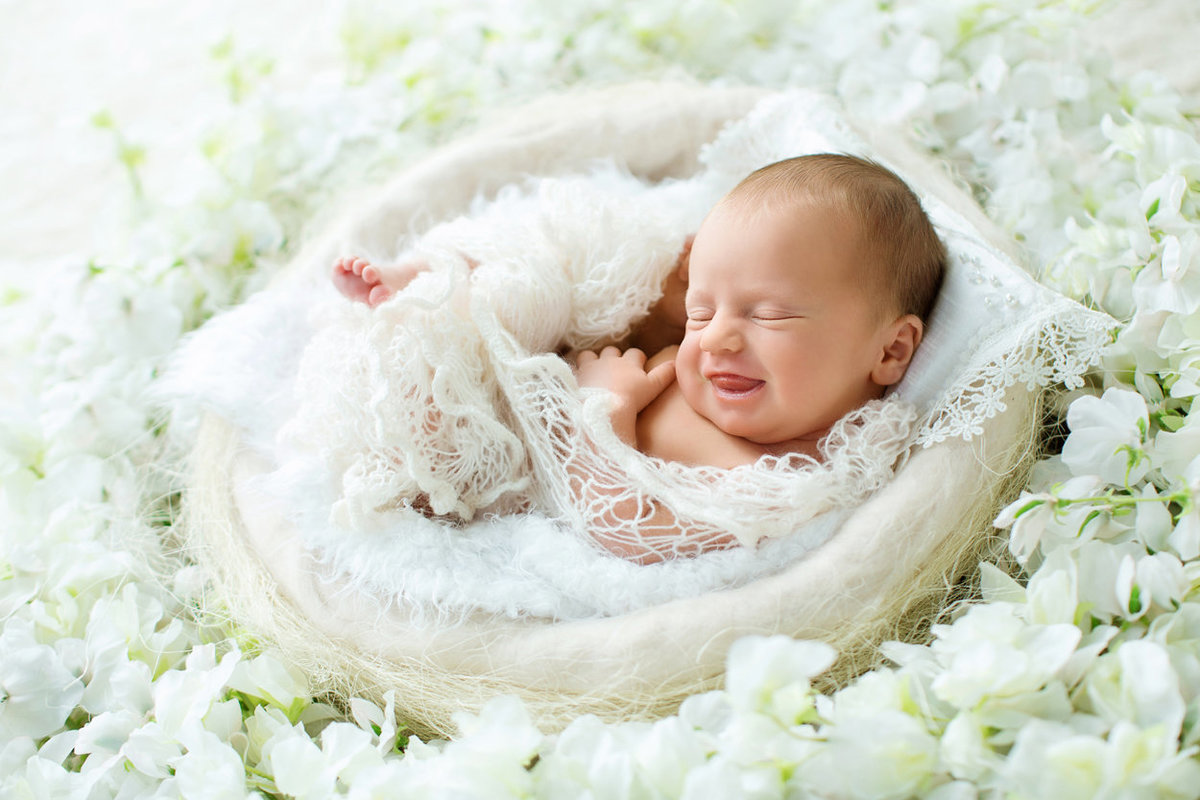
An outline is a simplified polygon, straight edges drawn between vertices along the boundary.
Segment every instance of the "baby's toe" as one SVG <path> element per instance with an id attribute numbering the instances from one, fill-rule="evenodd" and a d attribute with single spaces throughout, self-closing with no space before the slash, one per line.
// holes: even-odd
<path id="1" fill-rule="evenodd" d="M 369 306 L 374 307 L 384 302 L 392 295 L 392 291 L 388 287 L 381 285 L 377 285 L 372 287 L 367 296 L 367 302 Z"/>

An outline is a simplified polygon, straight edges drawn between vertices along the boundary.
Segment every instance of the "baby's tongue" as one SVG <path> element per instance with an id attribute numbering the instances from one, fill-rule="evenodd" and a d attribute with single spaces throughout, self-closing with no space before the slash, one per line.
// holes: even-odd
<path id="1" fill-rule="evenodd" d="M 718 390 L 731 393 L 742 393 L 747 392 L 761 385 L 762 381 L 742 376 L 732 375 L 721 375 L 712 377 L 712 383 Z"/>

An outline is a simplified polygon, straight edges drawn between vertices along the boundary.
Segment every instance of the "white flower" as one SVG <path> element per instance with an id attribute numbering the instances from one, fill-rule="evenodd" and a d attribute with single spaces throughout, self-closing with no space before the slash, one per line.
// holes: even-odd
<path id="1" fill-rule="evenodd" d="M 814 707 L 809 680 L 829 669 L 836 657 L 836 650 L 823 642 L 796 640 L 780 635 L 769 637 L 751 636 L 740 639 L 731 647 L 727 658 L 726 691 L 734 709 L 768 714 L 787 727 L 805 721 Z"/>
<path id="2" fill-rule="evenodd" d="M 1030 579 L 1023 598 L 1027 605 L 1027 620 L 1039 624 L 1075 624 L 1079 604 L 1077 568 L 1070 551 L 1064 547 L 1051 552 Z"/>
<path id="3" fill-rule="evenodd" d="M 534 769 L 532 775 L 537 796 L 550 797 L 585 796 L 589 794 L 600 797 L 619 797 L 632 795 L 635 776 L 635 756 L 630 743 L 627 729 L 605 725 L 595 716 L 585 715 L 574 720 L 555 739 L 552 750 L 544 754 Z"/>
<path id="4" fill-rule="evenodd" d="M 74 747 L 75 752 L 82 755 L 96 754 L 100 757 L 120 752 L 131 733 L 142 725 L 143 721 L 140 716 L 130 711 L 103 712 L 92 718 L 79 732 L 79 736 Z"/>
<path id="5" fill-rule="evenodd" d="M 1189 415 L 1185 420 L 1184 425 L 1176 431 L 1160 431 L 1155 437 L 1150 452 L 1152 460 L 1168 480 L 1176 481 L 1181 480 L 1191 463 L 1200 456 L 1200 417 Z"/>
<path id="6" fill-rule="evenodd" d="M 1121 644 L 1115 652 L 1102 656 L 1083 681 L 1087 698 L 1094 711 L 1112 724 L 1127 720 L 1145 729 L 1156 729 L 1167 740 L 1174 741 L 1178 737 L 1187 708 L 1180 690 L 1179 679 L 1172 666 L 1167 652 L 1158 642 L 1135 640 Z"/>
<path id="7" fill-rule="evenodd" d="M 240 657 L 237 651 L 226 653 L 219 664 L 215 662 L 215 648 L 211 645 L 201 645 L 195 647 L 188 656 L 185 669 L 168 671 L 155 682 L 152 692 L 154 703 L 153 713 L 157 721 L 168 735 L 177 736 L 186 727 L 200 723 L 211 707 L 222 695 Z"/>
<path id="8" fill-rule="evenodd" d="M 689 771 L 685 777 L 684 786 L 677 796 L 682 800 L 707 800 L 717 797 L 730 800 L 763 800 L 780 796 L 782 788 L 778 773 L 774 770 L 757 770 L 741 767 L 718 755 Z"/>
<path id="9" fill-rule="evenodd" d="M 269 761 L 275 784 L 281 793 L 293 796 L 300 800 L 311 798 L 323 798 L 333 795 L 336 782 L 336 774 L 327 763 L 319 747 L 311 740 L 305 736 L 297 734 L 279 741 L 270 749 Z"/>
<path id="10" fill-rule="evenodd" d="M 1088 800 L 1098 797 L 1184 798 L 1194 796 L 1196 786 L 1200 781 L 1200 765 L 1186 755 L 1176 751 L 1174 743 L 1154 730 L 1144 731 L 1129 723 L 1121 722 L 1109 733 L 1107 740 L 1095 735 L 1080 733 L 1065 725 L 1033 720 L 1023 729 L 1007 761 L 1005 770 L 1006 788 L 1012 793 L 1038 800 Z"/>
<path id="11" fill-rule="evenodd" d="M 14 776 L 29 759 L 36 757 L 37 753 L 37 747 L 29 736 L 18 736 L 6 739 L 0 747 L 0 781 L 4 780 L 4 776 Z M 5 784 L 0 782 L 0 788 L 4 788 Z"/>
<path id="12" fill-rule="evenodd" d="M 1171 514 L 1165 499 L 1161 502 L 1154 502 L 1153 499 L 1159 496 L 1154 486 L 1148 483 L 1144 486 L 1140 495 L 1143 501 L 1138 503 L 1135 509 L 1135 519 L 1134 530 L 1137 540 L 1150 551 L 1162 551 L 1168 546 L 1168 538 L 1174 526 Z M 1160 433 L 1156 439 L 1155 445 L 1164 434 Z"/>
<path id="13" fill-rule="evenodd" d="M 0 741 L 26 736 L 39 739 L 60 730 L 83 695 L 84 685 L 78 676 L 67 669 L 55 648 L 37 642 L 32 625 L 26 620 L 11 618 L 5 624 L 0 639 L 0 650 L 4 655 L 0 660 Z"/>
<path id="14" fill-rule="evenodd" d="M 942 763 L 953 777 L 973 781 L 978 781 L 999 768 L 1003 762 L 1003 757 L 988 745 L 985 731 L 986 723 L 972 712 L 962 710 L 947 725 L 940 738 L 940 755 Z"/>
<path id="15" fill-rule="evenodd" d="M 1067 422 L 1071 431 L 1063 447 L 1062 460 L 1077 475 L 1097 474 L 1106 482 L 1119 485 L 1134 485 L 1144 477 L 1150 467 L 1142 449 L 1150 426 L 1145 400 L 1138 393 L 1114 387 L 1106 390 L 1100 398 L 1085 395 L 1075 400 L 1068 409 Z"/>
<path id="16" fill-rule="evenodd" d="M 1014 608 L 993 604 L 973 607 L 951 626 L 934 626 L 935 641 L 930 648 L 945 670 L 933 680 L 932 687 L 938 697 L 959 709 L 973 709 L 990 697 L 1003 697 L 1039 691 L 1065 666 L 1081 637 L 1079 629 L 1073 625 L 1058 624 L 1046 625 L 1029 624 L 1021 619 Z"/>
<path id="17" fill-rule="evenodd" d="M 151 684 L 152 674 L 150 666 L 140 661 L 130 661 L 127 651 L 115 649 L 97 652 L 89 646 L 89 675 L 81 706 L 90 713 L 96 714 L 111 711 L 127 710 L 143 716 L 152 708 Z"/>
<path id="18" fill-rule="evenodd" d="M 491 699 L 477 715 L 461 713 L 454 716 L 462 736 L 449 742 L 436 758 L 424 759 L 413 763 L 412 779 L 417 795 L 435 790 L 453 795 L 488 797 L 523 797 L 529 793 L 533 781 L 527 766 L 538 752 L 544 737 L 532 723 L 528 711 L 520 700 L 509 695 Z"/>
<path id="19" fill-rule="evenodd" d="M 1193 602 L 1184 602 L 1177 611 L 1159 616 L 1150 623 L 1145 635 L 1145 640 L 1156 642 L 1164 647 L 1180 680 L 1180 690 L 1189 703 L 1194 703 L 1200 694 L 1200 629 L 1200 604 Z M 1200 735 L 1200 731 L 1193 727 L 1188 743 L 1196 743 Z"/>
<path id="20" fill-rule="evenodd" d="M 745 767 L 772 765 L 777 769 L 802 762 L 822 747 L 814 728 L 810 725 L 783 728 L 775 717 L 744 710 L 735 713 L 730 722 L 719 734 L 719 752 L 728 759 Z"/>
<path id="21" fill-rule="evenodd" d="M 98 599 L 89 616 L 86 637 L 89 649 L 96 658 L 103 658 L 106 654 L 123 651 L 127 659 L 134 659 L 159 668 L 172 665 L 179 652 L 184 649 L 184 627 L 181 620 L 171 618 L 163 604 L 150 588 L 131 581 L 114 594 Z"/>
<path id="22" fill-rule="evenodd" d="M 224 742 L 210 732 L 205 731 L 189 739 L 187 751 L 172 762 L 173 780 L 164 782 L 163 790 L 167 792 L 174 790 L 185 800 L 238 800 L 247 796 L 245 767 L 239 755 Z"/>
<path id="23" fill-rule="evenodd" d="M 156 722 L 150 722 L 131 732 L 120 751 L 133 767 L 147 776 L 162 779 L 170 776 L 170 765 L 184 750 L 175 737 Z"/>
<path id="24" fill-rule="evenodd" d="M 691 770 L 705 763 L 707 755 L 706 742 L 692 727 L 677 717 L 671 717 L 654 723 L 639 739 L 634 750 L 639 769 L 653 789 L 663 797 L 677 797 L 682 793 L 688 775 Z"/>
<path id="25" fill-rule="evenodd" d="M 1178 557 L 1168 552 L 1160 552 L 1138 558 L 1134 565 L 1134 580 L 1130 588 L 1129 607 L 1132 612 L 1135 601 L 1143 612 L 1151 608 L 1162 610 L 1172 610 L 1178 607 L 1191 587 L 1181 562 Z"/>
<path id="26" fill-rule="evenodd" d="M 1079 598 L 1081 603 L 1086 605 L 1091 616 L 1103 622 L 1126 618 L 1135 618 L 1140 615 L 1131 609 L 1132 585 L 1136 571 L 1134 558 L 1144 552 L 1141 547 L 1133 544 L 1113 545 L 1090 541 L 1080 547 L 1075 557 Z"/>
<path id="27" fill-rule="evenodd" d="M 245 745 L 243 751 L 246 763 L 256 765 L 268 760 L 272 749 L 276 743 L 285 740 L 294 734 L 293 724 L 280 709 L 261 705 L 255 707 L 253 713 L 244 718 L 245 733 Z"/>
<path id="28" fill-rule="evenodd" d="M 282 708 L 290 719 L 295 719 L 302 708 L 312 701 L 304 674 L 297 669 L 288 667 L 271 654 L 263 654 L 254 658 L 237 662 L 228 678 L 228 687 Z"/>
<path id="29" fill-rule="evenodd" d="M 1008 548 L 1022 564 L 1030 564 L 1039 550 L 1047 554 L 1060 547 L 1075 547 L 1097 535 L 1105 524 L 1104 518 L 1093 515 L 1088 503 L 1060 503 L 1059 501 L 1079 501 L 1094 495 L 1100 489 L 1100 478 L 1094 475 L 1081 475 L 1055 487 L 1053 491 L 1034 494 L 1024 493 L 1000 513 L 993 524 L 998 528 L 1012 527 Z"/>
<path id="30" fill-rule="evenodd" d="M 827 744 L 797 766 L 791 784 L 813 791 L 819 796 L 868 798 L 906 798 L 916 794 L 931 781 L 938 757 L 938 742 L 921 721 L 901 712 L 881 711 L 872 715 L 846 719 L 822 729 Z"/>
<path id="31" fill-rule="evenodd" d="M 1181 236 L 1170 235 L 1163 238 L 1161 251 L 1155 264 L 1144 269 L 1139 273 L 1133 284 L 1133 298 L 1139 309 L 1148 312 L 1165 311 L 1183 314 L 1193 314 L 1200 306 L 1200 263 L 1196 254 L 1200 252 L 1200 232 L 1189 230 Z M 1183 185 L 1187 184 L 1181 176 L 1174 176 Z M 1174 200 L 1177 210 L 1179 200 L 1177 196 Z"/>
<path id="32" fill-rule="evenodd" d="M 350 698 L 351 716 L 360 728 L 373 734 L 376 739 L 378 751 L 382 754 L 389 753 L 395 745 L 398 737 L 396 722 L 394 690 L 388 690 L 384 696 L 384 705 L 382 709 L 376 705 L 360 698 Z"/>
<path id="33" fill-rule="evenodd" d="M 383 764 L 383 754 L 379 752 L 375 744 L 375 737 L 369 732 L 349 723 L 336 722 L 326 726 L 321 732 L 321 752 L 328 769 L 343 785 L 352 785 L 358 775 Z"/>
<path id="34" fill-rule="evenodd" d="M 1189 561 L 1200 557 L 1200 458 L 1196 458 L 1189 466 L 1185 472 L 1184 478 L 1187 483 L 1190 497 L 1183 513 L 1177 522 L 1174 529 L 1167 537 L 1167 543 L 1183 560 Z"/>

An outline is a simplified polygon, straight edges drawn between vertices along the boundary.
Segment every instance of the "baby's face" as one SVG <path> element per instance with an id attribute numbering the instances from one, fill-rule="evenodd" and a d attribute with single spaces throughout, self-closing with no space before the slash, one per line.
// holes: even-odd
<path id="1" fill-rule="evenodd" d="M 856 263 L 855 224 L 816 204 L 804 203 L 798 210 L 795 206 L 745 213 L 736 206 L 721 205 L 711 213 L 697 233 L 688 268 L 687 327 L 675 364 L 680 389 L 692 408 L 727 433 L 762 445 L 778 445 L 779 451 L 807 449 L 842 415 L 881 395 L 883 387 L 872 378 L 890 334 L 890 315 L 881 314 L 875 288 L 865 286 Z"/>

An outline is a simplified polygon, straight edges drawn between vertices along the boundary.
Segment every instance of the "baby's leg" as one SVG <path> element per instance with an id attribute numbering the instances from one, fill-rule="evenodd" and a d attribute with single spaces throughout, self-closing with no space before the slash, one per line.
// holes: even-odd
<path id="1" fill-rule="evenodd" d="M 375 265 L 364 259 L 355 257 L 340 258 L 333 267 L 332 280 L 336 288 L 349 299 L 375 307 L 405 287 L 419 274 L 429 269 L 428 264 L 419 261 L 387 266 Z"/>

